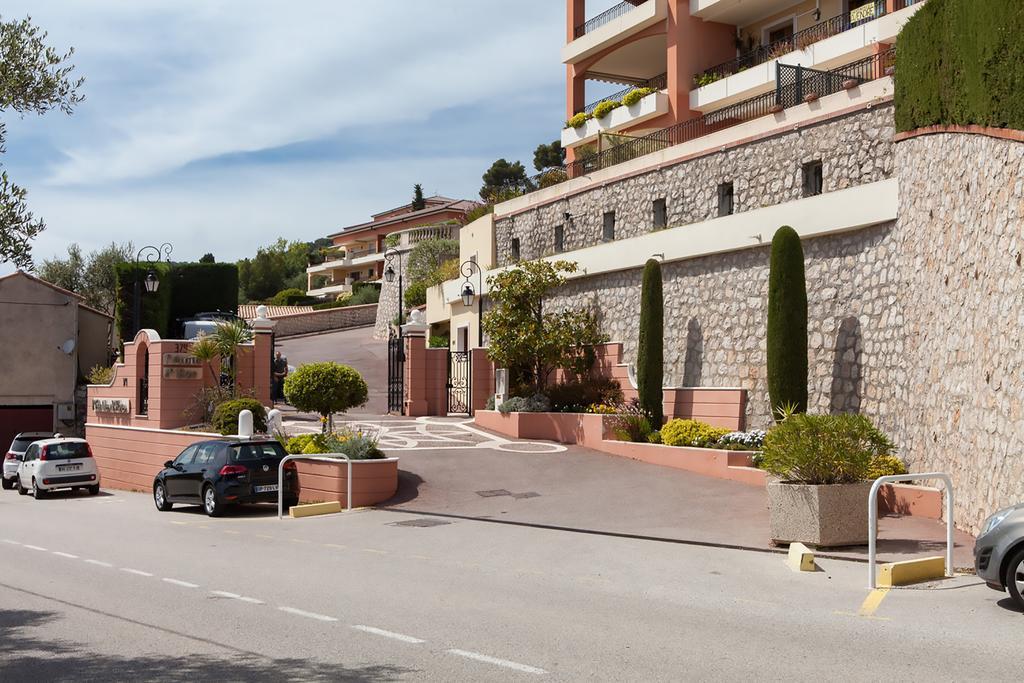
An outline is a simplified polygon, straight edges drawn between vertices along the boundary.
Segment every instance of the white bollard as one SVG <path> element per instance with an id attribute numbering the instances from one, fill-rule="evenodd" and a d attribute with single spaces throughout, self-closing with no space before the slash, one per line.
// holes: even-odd
<path id="1" fill-rule="evenodd" d="M 271 409 L 267 415 L 267 434 L 276 434 L 282 430 L 282 412 L 277 409 Z"/>
<path id="2" fill-rule="evenodd" d="M 251 411 L 246 409 L 239 412 L 238 425 L 238 435 L 242 438 L 251 439 L 254 433 L 253 420 L 253 415 Z"/>

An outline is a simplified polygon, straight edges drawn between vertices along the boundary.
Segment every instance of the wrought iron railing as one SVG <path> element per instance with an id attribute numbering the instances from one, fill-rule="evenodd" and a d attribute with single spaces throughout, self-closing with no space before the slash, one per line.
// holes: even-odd
<path id="1" fill-rule="evenodd" d="M 627 0 L 599 14 L 582 24 L 575 27 L 573 37 L 577 39 L 595 30 L 599 27 L 609 22 L 650 1 L 651 0 Z"/>
<path id="2" fill-rule="evenodd" d="M 871 2 L 795 33 L 791 36 L 756 48 L 731 60 L 710 68 L 694 76 L 694 85 L 700 87 L 753 67 L 784 56 L 794 51 L 804 49 L 815 43 L 882 16 L 886 13 L 886 0 L 875 0 Z M 912 3 L 917 0 L 908 0 Z"/>
<path id="3" fill-rule="evenodd" d="M 774 113 L 808 100 L 829 95 L 891 74 L 895 64 L 895 47 L 884 52 L 826 71 L 797 66 L 778 64 L 776 78 L 777 86 L 774 90 L 641 137 L 622 135 L 603 135 L 602 142 L 608 142 L 610 146 L 597 153 L 576 160 L 563 166 L 549 169 L 528 179 L 519 187 L 509 189 L 511 195 L 524 194 L 677 145 Z"/>
<path id="4" fill-rule="evenodd" d="M 667 73 L 663 73 L 648 80 L 634 85 L 586 105 L 583 109 L 575 111 L 575 113 L 591 113 L 600 104 L 607 101 L 619 101 L 626 95 L 634 90 L 644 88 L 650 88 L 654 90 L 664 90 L 667 86 Z"/>

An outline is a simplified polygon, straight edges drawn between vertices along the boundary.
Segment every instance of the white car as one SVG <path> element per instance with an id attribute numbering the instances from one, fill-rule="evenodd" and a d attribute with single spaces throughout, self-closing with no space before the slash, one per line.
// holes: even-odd
<path id="1" fill-rule="evenodd" d="M 20 463 L 29 445 L 35 441 L 52 438 L 53 432 L 22 432 L 15 436 L 4 458 L 2 473 L 2 486 L 4 490 L 14 489 Z"/>
<path id="2" fill-rule="evenodd" d="M 22 458 L 18 468 L 17 479 L 18 492 L 24 496 L 30 490 L 36 499 L 43 498 L 50 491 L 69 488 L 73 489 L 84 488 L 92 495 L 97 495 L 100 491 L 100 477 L 89 445 L 84 439 L 57 437 L 34 442 L 30 445 Z"/>

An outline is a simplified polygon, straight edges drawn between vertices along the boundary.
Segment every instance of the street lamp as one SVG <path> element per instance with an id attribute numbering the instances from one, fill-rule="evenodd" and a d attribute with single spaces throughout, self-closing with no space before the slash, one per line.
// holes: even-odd
<path id="1" fill-rule="evenodd" d="M 463 304 L 467 309 L 471 307 L 476 298 L 478 306 L 478 347 L 483 347 L 482 330 L 482 270 L 475 260 L 468 260 L 461 264 L 460 270 L 465 279 L 462 289 L 461 296 Z M 475 290 L 470 280 L 475 269 L 478 279 L 478 286 Z"/>
<path id="2" fill-rule="evenodd" d="M 169 263 L 169 258 L 173 250 L 172 245 L 168 243 L 164 243 L 159 247 L 148 245 L 141 248 L 138 252 L 134 263 L 135 267 L 133 273 L 133 314 L 134 330 L 132 338 L 136 335 L 141 328 L 141 292 L 140 279 L 138 275 L 138 268 L 145 254 L 145 263 L 154 264 L 162 258 Z M 159 285 L 159 279 L 154 268 L 150 266 L 146 275 L 141 279 L 147 293 L 154 293 L 158 291 Z"/>

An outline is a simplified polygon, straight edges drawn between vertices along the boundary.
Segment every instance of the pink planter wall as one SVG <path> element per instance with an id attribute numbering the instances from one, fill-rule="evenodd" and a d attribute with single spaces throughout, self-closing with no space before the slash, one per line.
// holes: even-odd
<path id="1" fill-rule="evenodd" d="M 298 469 L 300 489 L 300 502 L 324 502 L 339 501 L 344 508 L 347 504 L 347 464 L 343 459 L 334 462 L 299 460 L 296 463 Z M 352 467 L 353 477 L 353 507 L 370 506 L 387 500 L 394 496 L 397 490 L 398 457 L 379 460 L 353 461 Z"/>
<path id="2" fill-rule="evenodd" d="M 172 460 L 190 444 L 214 438 L 220 438 L 220 435 L 197 432 L 186 432 L 86 424 L 86 438 L 90 444 L 100 473 L 102 487 L 127 490 L 148 492 L 152 490 L 153 481 L 167 460 Z"/>

